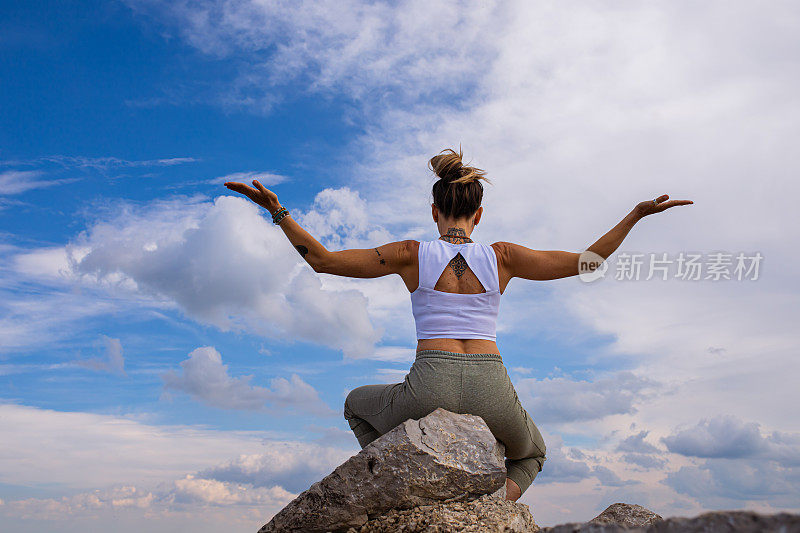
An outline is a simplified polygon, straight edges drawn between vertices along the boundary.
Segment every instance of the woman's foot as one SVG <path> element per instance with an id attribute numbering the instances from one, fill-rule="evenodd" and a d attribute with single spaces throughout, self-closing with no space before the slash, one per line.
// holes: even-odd
<path id="1" fill-rule="evenodd" d="M 521 489 L 512 479 L 508 478 L 506 480 L 506 499 L 515 502 L 521 497 Z"/>

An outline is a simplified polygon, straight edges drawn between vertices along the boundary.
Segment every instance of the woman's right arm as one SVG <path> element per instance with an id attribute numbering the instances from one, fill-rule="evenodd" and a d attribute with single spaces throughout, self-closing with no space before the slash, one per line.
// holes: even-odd
<path id="1" fill-rule="evenodd" d="M 519 277 L 532 280 L 550 280 L 579 275 L 579 253 L 555 250 L 534 250 L 517 244 L 506 242 L 497 242 L 495 248 L 499 253 L 499 259 L 508 278 Z M 593 252 L 605 260 L 617 249 L 634 225 L 645 216 L 663 211 L 673 206 L 693 204 L 691 200 L 676 200 L 666 201 L 669 196 L 665 194 L 657 198 L 655 204 L 652 200 L 641 202 L 615 226 L 586 250 Z"/>

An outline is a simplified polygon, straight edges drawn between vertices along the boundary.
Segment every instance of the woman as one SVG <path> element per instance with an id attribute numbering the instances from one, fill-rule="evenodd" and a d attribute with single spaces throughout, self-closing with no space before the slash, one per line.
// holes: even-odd
<path id="1" fill-rule="evenodd" d="M 429 160 L 429 166 L 440 178 L 433 184 L 432 216 L 441 237 L 432 241 L 403 240 L 368 249 L 329 251 L 297 224 L 279 203 L 276 194 L 253 179 L 254 188 L 231 181 L 224 185 L 268 209 L 296 249 L 316 272 L 359 278 L 372 278 L 398 273 L 410 292 L 418 342 L 415 360 L 403 383 L 360 386 L 350 392 L 344 404 L 344 415 L 362 447 L 408 419 L 418 419 L 441 407 L 453 412 L 480 415 L 506 448 L 507 499 L 517 501 L 532 483 L 546 459 L 544 439 L 519 400 L 505 368 L 496 342 L 495 325 L 500 296 L 513 276 L 531 280 L 551 280 L 579 274 L 579 253 L 535 250 L 505 241 L 490 245 L 474 242 L 469 236 L 481 219 L 484 170 L 462 164 L 462 153 L 447 148 Z M 692 204 L 687 200 L 669 200 L 666 194 L 653 200 L 641 202 L 618 224 L 586 250 L 599 255 L 602 262 L 617 249 L 634 224 L 643 217 L 679 205 Z"/>

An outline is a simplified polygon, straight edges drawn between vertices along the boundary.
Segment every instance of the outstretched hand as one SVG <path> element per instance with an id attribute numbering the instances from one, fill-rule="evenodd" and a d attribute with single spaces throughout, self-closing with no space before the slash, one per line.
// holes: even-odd
<path id="1" fill-rule="evenodd" d="M 271 213 L 278 210 L 280 206 L 276 193 L 264 187 L 258 180 L 254 179 L 252 182 L 256 188 L 251 187 L 246 184 L 238 182 L 225 182 L 224 185 L 231 190 L 243 194 L 257 204 L 267 209 Z"/>
<path id="2" fill-rule="evenodd" d="M 652 214 L 661 212 L 669 208 L 676 206 L 693 204 L 693 201 L 689 200 L 671 200 L 667 201 L 670 195 L 664 194 L 655 199 L 655 203 L 651 200 L 640 202 L 634 209 L 639 218 Z"/>

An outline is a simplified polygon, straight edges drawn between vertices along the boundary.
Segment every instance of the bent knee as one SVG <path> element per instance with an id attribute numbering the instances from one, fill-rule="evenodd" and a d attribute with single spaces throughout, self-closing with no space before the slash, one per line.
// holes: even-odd
<path id="1" fill-rule="evenodd" d="M 517 440 L 511 440 L 506 446 L 506 456 L 510 459 L 514 460 L 525 459 L 539 458 L 544 461 L 546 452 L 546 448 L 543 440 L 526 436 L 526 438 Z"/>
<path id="2" fill-rule="evenodd" d="M 344 404 L 343 411 L 343 415 L 346 420 L 348 420 L 354 417 L 352 406 L 352 402 L 354 397 L 354 393 L 356 389 L 352 389 L 349 393 L 345 399 Z"/>

